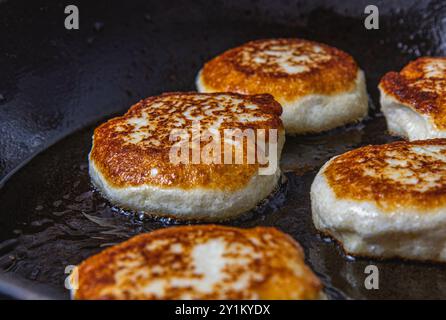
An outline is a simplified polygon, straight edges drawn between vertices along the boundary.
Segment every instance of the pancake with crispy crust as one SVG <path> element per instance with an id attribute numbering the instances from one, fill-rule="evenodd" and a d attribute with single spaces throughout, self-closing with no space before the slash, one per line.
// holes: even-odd
<path id="1" fill-rule="evenodd" d="M 381 80 L 379 86 L 381 94 L 381 107 L 386 119 L 389 131 L 393 134 L 401 136 L 411 140 L 438 138 L 446 138 L 446 58 L 441 57 L 423 57 L 411 62 L 399 72 L 388 72 Z"/>
<path id="2" fill-rule="evenodd" d="M 73 295 L 75 299 L 317 299 L 323 297 L 321 283 L 311 270 L 305 265 L 303 251 L 299 244 L 290 237 L 274 228 L 260 227 L 245 229 L 212 225 L 196 225 L 167 228 L 136 236 L 125 242 L 107 249 L 80 264 L 77 271 L 78 288 Z"/>
<path id="3" fill-rule="evenodd" d="M 365 146 L 333 158 L 324 165 L 317 175 L 311 187 L 311 199 L 314 224 L 319 231 L 330 235 L 341 242 L 346 252 L 354 255 L 369 256 L 384 258 L 396 257 L 419 260 L 446 261 L 446 179 L 446 139 L 434 139 L 409 142 L 398 142 L 382 145 Z"/>
<path id="4" fill-rule="evenodd" d="M 113 203 L 122 208 L 145 212 L 149 214 L 189 220 L 220 220 L 230 218 L 249 210 L 273 191 L 280 177 L 280 170 L 277 165 L 270 174 L 258 174 L 264 165 L 258 161 L 252 162 L 247 161 L 247 142 L 237 145 L 235 140 L 233 148 L 234 154 L 233 161 L 228 164 L 225 160 L 224 134 L 226 129 L 230 130 L 239 129 L 266 130 L 265 142 L 269 142 L 269 129 L 277 129 L 275 142 L 278 162 L 284 141 L 284 130 L 280 119 L 281 107 L 270 95 L 254 95 L 250 96 L 230 93 L 212 94 L 184 93 L 170 93 L 145 99 L 132 106 L 125 115 L 109 120 L 94 130 L 93 145 L 89 158 L 90 175 L 94 184 L 101 193 Z M 181 135 L 171 137 L 172 133 L 183 129 L 190 134 L 190 140 L 186 140 L 189 157 L 182 163 L 172 161 L 171 152 L 181 141 Z M 203 140 L 192 138 L 194 133 L 193 129 L 198 120 L 200 126 L 196 131 L 201 133 L 210 132 L 219 134 L 222 142 L 221 150 L 215 149 L 210 151 L 210 157 L 204 158 L 200 156 L 215 136 Z M 235 148 L 243 148 L 243 157 L 237 164 L 235 152 Z M 198 161 L 193 159 L 193 147 L 198 151 Z"/>
<path id="5" fill-rule="evenodd" d="M 196 84 L 199 92 L 210 92 L 227 91 L 248 94 L 270 93 L 283 106 L 282 118 L 287 134 L 298 134 L 323 131 L 362 119 L 367 114 L 368 104 L 364 75 L 351 56 L 342 51 L 324 44 L 300 39 L 269 39 L 252 41 L 243 45 L 227 51 L 206 63 L 197 76 Z"/>

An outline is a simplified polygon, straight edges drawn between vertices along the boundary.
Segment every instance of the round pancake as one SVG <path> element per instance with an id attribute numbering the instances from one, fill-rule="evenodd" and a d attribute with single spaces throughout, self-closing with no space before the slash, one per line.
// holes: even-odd
<path id="1" fill-rule="evenodd" d="M 196 85 L 199 92 L 210 92 L 227 91 L 248 94 L 270 93 L 283 106 L 282 118 L 287 134 L 298 134 L 325 131 L 361 119 L 367 115 L 368 103 L 364 75 L 350 55 L 338 49 L 316 42 L 299 39 L 269 39 L 252 41 L 233 49 L 227 51 L 206 63 L 197 76 Z"/>
<path id="2" fill-rule="evenodd" d="M 318 173 L 311 187 L 311 199 L 314 224 L 318 230 L 335 238 L 342 244 L 345 251 L 352 255 L 369 256 L 384 258 L 398 257 L 410 259 L 446 262 L 446 139 L 434 139 L 413 142 L 398 142 L 382 145 L 366 146 L 335 157 L 326 163 Z"/>
<path id="3" fill-rule="evenodd" d="M 410 140 L 414 140 L 436 138 L 446 138 L 446 58 L 441 57 L 423 57 L 411 62 L 399 72 L 388 72 L 381 80 L 379 86 L 381 94 L 381 107 L 386 119 L 389 131 L 393 134 L 401 136 Z"/>
<path id="4" fill-rule="evenodd" d="M 212 225 L 196 225 L 167 228 L 136 236 L 125 242 L 107 249 L 81 263 L 77 270 L 78 289 L 74 291 L 73 298 L 78 299 L 317 299 L 323 297 L 321 282 L 305 264 L 303 250 L 292 238 L 274 228 L 264 227 L 245 229 Z"/>
<path id="5" fill-rule="evenodd" d="M 221 147 L 221 162 L 205 163 L 199 158 L 197 164 L 188 156 L 189 163 L 176 163 L 171 161 L 170 154 L 177 141 L 170 138 L 173 131 L 184 129 L 189 132 L 195 122 L 200 121 L 201 133 L 206 131 L 220 133 L 223 142 L 224 129 L 266 129 L 277 129 L 277 145 L 277 156 L 279 161 L 284 139 L 284 130 L 280 119 L 281 107 L 270 95 L 254 95 L 250 96 L 229 93 L 213 94 L 183 93 L 170 93 L 145 99 L 132 106 L 125 115 L 109 120 L 94 130 L 93 145 L 89 158 L 89 169 L 93 184 L 112 203 L 122 208 L 144 212 L 151 215 L 171 217 L 186 220 L 222 220 L 236 216 L 253 208 L 274 190 L 280 177 L 280 170 L 278 165 L 271 174 L 259 174 L 261 164 L 248 162 L 246 156 L 247 143 L 243 143 L 244 159 L 239 163 L 224 164 L 224 146 Z M 203 151 L 210 141 L 203 140 L 198 144 Z M 270 141 L 267 134 L 266 142 Z"/>

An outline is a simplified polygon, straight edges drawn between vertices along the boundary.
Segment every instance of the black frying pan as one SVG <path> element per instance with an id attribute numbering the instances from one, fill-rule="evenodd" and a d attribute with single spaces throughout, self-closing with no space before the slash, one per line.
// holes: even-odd
<path id="1" fill-rule="evenodd" d="M 301 37 L 333 45 L 352 54 L 366 74 L 371 101 L 370 117 L 361 124 L 337 129 L 327 133 L 287 139 L 282 164 L 286 177 L 281 188 L 268 204 L 229 224 L 245 227 L 260 225 L 275 226 L 295 237 L 304 247 L 308 262 L 323 280 L 328 296 L 335 299 L 350 298 L 364 299 L 387 298 L 446 298 L 446 266 L 395 260 L 379 261 L 346 257 L 335 243 L 318 235 L 310 220 L 309 187 L 318 168 L 332 156 L 362 145 L 384 143 L 395 139 L 387 135 L 384 120 L 379 113 L 377 85 L 380 77 L 389 70 L 398 70 L 409 61 L 421 55 L 442 55 L 446 49 L 446 3 L 442 1 L 357 1 L 184 1 L 167 3 L 163 1 L 71 1 L 0 1 L 0 179 L 0 270 L 0 293 L 17 298 L 68 298 L 68 292 L 64 287 L 65 267 L 79 262 L 109 245 L 120 242 L 137 233 L 170 226 L 175 222 L 145 218 L 115 209 L 91 189 L 86 168 L 93 127 L 101 121 L 125 110 L 141 98 L 167 91 L 194 90 L 194 76 L 203 63 L 218 53 L 252 39 L 275 37 Z M 64 27 L 64 7 L 69 4 L 76 4 L 80 11 L 80 30 L 67 31 Z M 364 286 L 364 267 L 370 264 L 376 264 L 380 271 L 380 290 L 367 290 Z M 380 10 L 380 30 L 364 29 L 364 7 L 374 3 Z"/>

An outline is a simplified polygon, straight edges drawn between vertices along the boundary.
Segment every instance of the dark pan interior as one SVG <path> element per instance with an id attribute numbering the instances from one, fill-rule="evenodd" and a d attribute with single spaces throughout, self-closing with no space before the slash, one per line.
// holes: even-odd
<path id="1" fill-rule="evenodd" d="M 396 139 L 387 136 L 384 120 L 377 110 L 378 96 L 376 87 L 380 77 L 389 70 L 398 70 L 409 61 L 421 55 L 443 55 L 446 48 L 446 3 L 442 1 L 198 1 L 195 2 L 130 1 L 123 2 L 97 1 L 5 1 L 0 3 L 0 34 L 2 41 L 0 52 L 2 79 L 0 86 L 0 194 L 0 265 L 8 279 L 0 283 L 0 292 L 19 297 L 50 297 L 68 298 L 68 291 L 64 289 L 65 267 L 79 262 L 107 246 L 124 240 L 137 233 L 171 225 L 169 221 L 149 219 L 114 208 L 93 191 L 89 182 L 86 157 L 91 146 L 91 136 L 94 126 L 112 115 L 122 113 L 133 103 L 144 97 L 167 91 L 194 90 L 194 76 L 203 62 L 226 49 L 253 39 L 272 37 L 302 37 L 333 45 L 352 54 L 366 74 L 371 101 L 371 116 L 363 123 L 334 130 L 327 133 L 287 139 L 282 164 L 285 174 L 283 185 L 268 203 L 230 224 L 245 227 L 260 225 L 275 226 L 290 234 L 303 245 L 309 263 L 322 279 L 331 298 L 446 298 L 446 266 L 398 261 L 379 261 L 346 257 L 335 243 L 318 235 L 311 223 L 309 200 L 309 187 L 318 168 L 332 156 L 362 145 L 383 143 Z M 63 28 L 64 8 L 68 4 L 78 4 L 80 12 L 80 31 L 68 31 Z M 363 26 L 365 4 L 376 4 L 380 10 L 380 29 L 367 31 Z M 364 267 L 369 264 L 376 264 L 380 271 L 380 290 L 364 289 Z"/>

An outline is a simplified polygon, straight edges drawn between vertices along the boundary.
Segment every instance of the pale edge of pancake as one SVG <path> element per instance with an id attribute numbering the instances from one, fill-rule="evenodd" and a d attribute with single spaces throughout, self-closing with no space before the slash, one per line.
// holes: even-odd
<path id="1" fill-rule="evenodd" d="M 409 105 L 400 101 L 393 95 L 386 93 L 379 85 L 381 110 L 385 117 L 389 133 L 393 135 L 400 136 L 411 141 L 435 138 L 446 138 L 446 131 L 437 129 L 433 123 L 432 119 L 428 115 L 417 112 L 416 110 Z"/>

